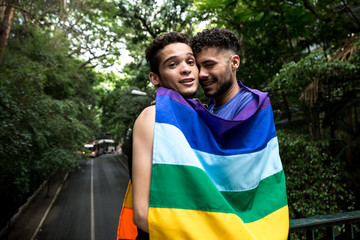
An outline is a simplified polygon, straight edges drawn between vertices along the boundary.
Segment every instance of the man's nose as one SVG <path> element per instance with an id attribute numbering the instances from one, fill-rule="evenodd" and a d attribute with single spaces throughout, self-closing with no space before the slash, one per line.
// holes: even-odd
<path id="1" fill-rule="evenodd" d="M 204 70 L 205 69 L 200 67 L 199 72 L 199 79 L 201 79 L 208 78 L 209 74 L 208 71 Z"/>
<path id="2" fill-rule="evenodd" d="M 182 64 L 181 73 L 186 74 L 187 74 L 191 73 L 191 68 L 187 63 L 183 63 L 185 64 Z"/>

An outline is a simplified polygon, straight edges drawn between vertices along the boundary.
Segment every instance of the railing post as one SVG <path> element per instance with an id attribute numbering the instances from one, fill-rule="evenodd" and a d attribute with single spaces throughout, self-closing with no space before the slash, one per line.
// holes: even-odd
<path id="1" fill-rule="evenodd" d="M 306 239 L 309 240 L 315 240 L 314 231 L 311 229 L 310 229 L 306 231 Z"/>
<path id="2" fill-rule="evenodd" d="M 335 235 L 334 228 L 332 225 L 331 227 L 327 227 L 326 229 L 326 233 L 327 239 L 334 240 L 335 240 Z"/>
<path id="3" fill-rule="evenodd" d="M 289 230 L 288 239 L 288 240 L 292 240 L 292 235 L 290 231 Z"/>
<path id="4" fill-rule="evenodd" d="M 349 239 L 355 239 L 354 229 L 353 224 L 345 224 L 345 234 L 351 238 Z"/>

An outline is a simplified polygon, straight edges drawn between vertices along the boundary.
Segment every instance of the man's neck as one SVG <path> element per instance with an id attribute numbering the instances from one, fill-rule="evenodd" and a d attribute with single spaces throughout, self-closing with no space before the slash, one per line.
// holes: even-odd
<path id="1" fill-rule="evenodd" d="M 240 87 L 236 80 L 235 84 L 234 84 L 230 87 L 228 91 L 221 95 L 221 96 L 214 98 L 215 106 L 216 107 L 217 107 L 221 106 L 225 104 L 229 101 L 239 92 L 240 88 Z"/>

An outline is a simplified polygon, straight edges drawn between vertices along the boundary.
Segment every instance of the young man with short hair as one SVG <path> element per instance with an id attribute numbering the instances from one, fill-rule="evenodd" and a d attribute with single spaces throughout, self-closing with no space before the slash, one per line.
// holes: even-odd
<path id="1" fill-rule="evenodd" d="M 150 65 L 151 71 L 149 75 L 150 82 L 157 87 L 162 87 L 174 90 L 181 94 L 185 98 L 191 98 L 195 95 L 198 88 L 198 70 L 193 53 L 188 43 L 189 39 L 186 34 L 175 32 L 171 32 L 162 35 L 154 39 L 146 48 L 146 59 Z M 154 131 L 156 106 L 152 105 L 144 109 L 136 120 L 133 128 L 132 155 L 132 187 L 133 209 L 133 222 L 138 228 L 138 235 L 136 239 L 148 239 L 148 220 L 149 200 L 151 177 Z"/>

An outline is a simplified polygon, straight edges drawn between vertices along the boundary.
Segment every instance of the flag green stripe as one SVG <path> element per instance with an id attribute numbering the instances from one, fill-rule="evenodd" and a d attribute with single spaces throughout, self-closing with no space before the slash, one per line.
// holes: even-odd
<path id="1" fill-rule="evenodd" d="M 263 180 L 259 183 L 258 187 L 252 190 L 239 192 L 219 192 L 211 180 L 204 171 L 198 168 L 190 166 L 163 164 L 154 164 L 152 170 L 152 177 L 150 197 L 150 207 L 186 209 L 216 212 L 235 213 L 246 223 L 252 222 L 258 220 L 279 209 L 287 205 L 286 191 L 285 186 L 285 178 L 283 170 Z"/>

